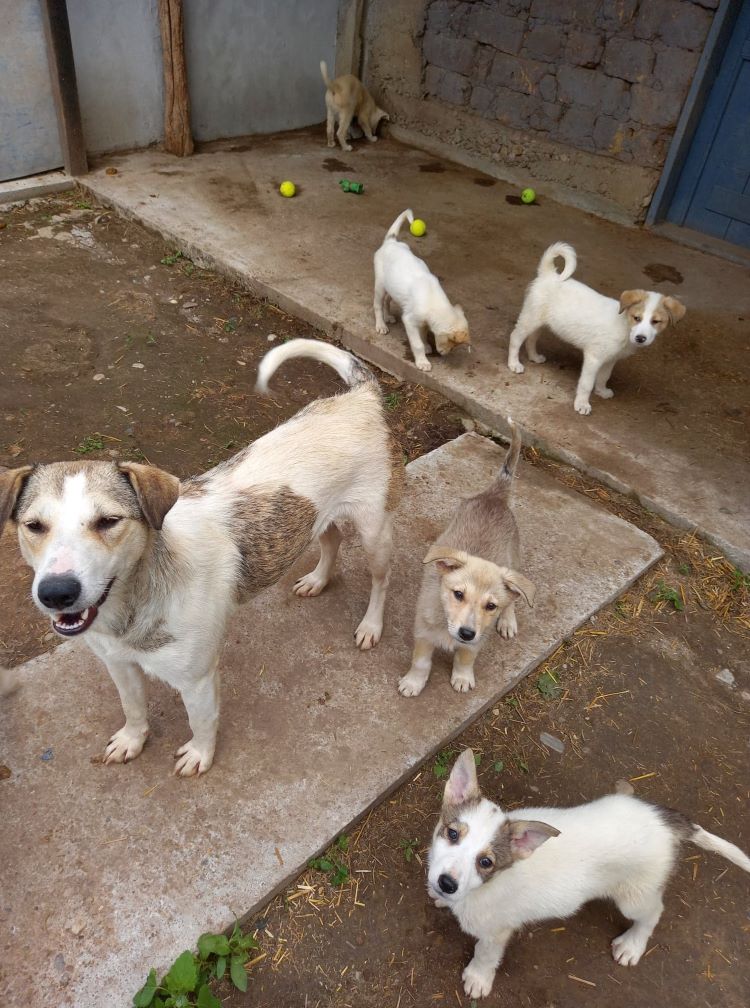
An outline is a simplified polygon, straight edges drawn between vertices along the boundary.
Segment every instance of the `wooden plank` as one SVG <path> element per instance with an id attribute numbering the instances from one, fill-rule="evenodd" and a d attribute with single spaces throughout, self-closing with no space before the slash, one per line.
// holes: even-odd
<path id="1" fill-rule="evenodd" d="M 182 0 L 159 0 L 159 14 L 163 56 L 164 96 L 165 105 L 164 118 L 164 148 L 167 152 L 183 157 L 193 154 L 194 146 L 190 123 L 190 106 L 184 46 L 183 13 Z"/>
<path id="2" fill-rule="evenodd" d="M 52 89 L 56 107 L 58 126 L 65 170 L 72 176 L 82 175 L 88 172 L 85 143 L 80 112 L 76 77 L 66 0 L 41 0 L 40 6 L 44 28 Z"/>

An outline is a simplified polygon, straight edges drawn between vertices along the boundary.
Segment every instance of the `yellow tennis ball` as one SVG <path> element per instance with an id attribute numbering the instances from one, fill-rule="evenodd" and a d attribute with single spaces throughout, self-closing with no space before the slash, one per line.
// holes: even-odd
<path id="1" fill-rule="evenodd" d="M 279 187 L 279 191 L 282 196 L 287 197 L 293 197 L 296 192 L 296 187 L 294 183 L 288 180 L 283 181 Z"/>
<path id="2" fill-rule="evenodd" d="M 415 219 L 410 225 L 410 233 L 416 237 L 422 237 L 426 232 L 426 225 L 424 221 L 420 219 Z"/>
<path id="3" fill-rule="evenodd" d="M 521 196 L 522 202 L 526 204 L 530 204 L 534 202 L 536 198 L 536 194 L 533 188 L 527 188 L 522 191 Z"/>

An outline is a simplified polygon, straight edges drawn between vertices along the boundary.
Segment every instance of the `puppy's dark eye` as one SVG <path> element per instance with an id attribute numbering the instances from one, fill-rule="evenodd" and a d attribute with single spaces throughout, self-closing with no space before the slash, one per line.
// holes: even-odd
<path id="1" fill-rule="evenodd" d="M 464 593 L 462 591 L 458 590 L 454 590 L 453 593 L 454 597 L 459 601 L 463 601 L 464 597 Z"/>
<path id="2" fill-rule="evenodd" d="M 40 534 L 47 530 L 44 525 L 41 521 L 37 520 L 33 520 L 25 523 L 25 528 L 30 532 L 36 534 Z"/>
<path id="3" fill-rule="evenodd" d="M 489 602 L 485 605 L 485 609 L 488 611 L 493 611 L 497 609 L 497 605 L 493 602 Z"/>
<path id="4" fill-rule="evenodd" d="M 633 320 L 637 323 L 640 323 L 642 319 L 642 316 L 636 315 L 632 317 L 635 319 Z"/>
<path id="5" fill-rule="evenodd" d="M 96 531 L 106 531 L 113 528 L 122 521 L 122 517 L 112 516 L 105 516 L 98 518 L 95 524 Z"/>
<path id="6" fill-rule="evenodd" d="M 479 866 L 483 869 L 488 870 L 493 867 L 493 862 L 491 858 L 486 856 L 482 856 L 484 857 L 479 858 Z"/>
<path id="7" fill-rule="evenodd" d="M 457 842 L 459 838 L 459 832 L 454 828 L 447 828 L 447 836 L 449 840 L 453 843 Z"/>

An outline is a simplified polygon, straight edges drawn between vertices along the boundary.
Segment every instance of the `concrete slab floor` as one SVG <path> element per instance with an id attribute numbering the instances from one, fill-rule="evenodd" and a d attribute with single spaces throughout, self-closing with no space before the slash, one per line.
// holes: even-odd
<path id="1" fill-rule="evenodd" d="M 538 206 L 508 204 L 509 186 L 388 139 L 372 144 L 357 142 L 351 154 L 325 148 L 322 128 L 275 136 L 211 145 L 192 158 L 181 160 L 153 150 L 111 157 L 83 181 L 102 200 L 158 230 L 183 251 L 241 279 L 256 292 L 338 336 L 355 351 L 394 374 L 423 382 L 445 394 L 493 430 L 504 431 L 509 412 L 521 423 L 527 441 L 637 498 L 678 526 L 697 529 L 739 565 L 750 571 L 750 497 L 747 493 L 750 451 L 750 391 L 746 377 L 750 345 L 750 270 L 640 230 L 624 228 L 546 199 L 540 191 Z M 573 412 L 572 401 L 579 370 L 579 355 L 550 336 L 539 342 L 548 362 L 516 377 L 505 366 L 508 336 L 543 249 L 558 239 L 573 243 L 579 254 L 578 278 L 611 296 L 633 287 L 656 288 L 682 297 L 688 307 L 687 319 L 645 351 L 617 365 L 613 376 L 614 400 L 593 398 L 593 415 L 583 418 Z M 413 367 L 400 324 L 386 337 L 375 335 L 372 314 L 372 255 L 394 217 L 408 205 L 429 224 L 426 237 L 411 243 L 443 282 L 450 297 L 465 307 L 476 349 L 437 361 L 427 377 Z M 336 182 L 343 176 L 365 182 L 364 195 L 343 194 Z M 279 197 L 278 184 L 289 177 L 299 186 L 294 200 Z"/>
<path id="2" fill-rule="evenodd" d="M 240 609 L 223 656 L 222 713 L 216 763 L 207 777 L 185 781 L 171 777 L 172 753 L 188 732 L 181 700 L 161 684 L 149 683 L 152 735 L 141 757 L 125 767 L 101 766 L 99 753 L 122 717 L 113 685 L 83 643 L 70 642 L 18 669 L 24 687 L 0 705 L 0 736 L 4 738 L 0 855 L 3 865 L 0 1003 L 6 1008 L 43 1004 L 79 1008 L 127 1005 L 151 966 L 164 967 L 203 931 L 220 929 L 262 904 L 316 854 L 522 678 L 595 611 L 622 592 L 662 552 L 651 536 L 599 509 L 540 470 L 522 466 L 516 486 L 516 511 L 527 556 L 523 568 L 538 587 L 537 606 L 520 614 L 520 636 L 511 644 L 494 639 L 477 663 L 478 689 L 466 696 L 450 688 L 447 662 L 438 660 L 425 693 L 411 701 L 397 696 L 396 680 L 409 664 L 414 600 L 426 547 L 444 526 L 456 495 L 476 492 L 487 484 L 505 455 L 493 442 L 469 433 L 409 465 L 407 495 L 398 513 L 396 554 L 384 641 L 368 655 L 355 652 L 351 636 L 367 601 L 368 583 L 359 546 L 349 539 L 343 547 L 340 573 L 319 600 L 301 600 L 290 594 L 291 583 L 315 560 L 309 555 L 281 583 Z"/>

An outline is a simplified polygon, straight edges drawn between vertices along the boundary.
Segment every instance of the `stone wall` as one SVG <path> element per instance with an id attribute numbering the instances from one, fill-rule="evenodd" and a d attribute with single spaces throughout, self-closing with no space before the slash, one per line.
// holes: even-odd
<path id="1" fill-rule="evenodd" d="M 466 0 L 370 0 L 365 27 L 366 66 L 373 86 L 396 104 L 394 122 L 410 131 L 442 139 L 470 157 L 489 158 L 497 174 L 531 178 L 571 192 L 584 206 L 588 195 L 595 210 L 637 221 L 643 215 L 654 189 L 719 0 Z M 413 50 L 404 60 L 404 39 L 380 37 L 389 13 L 395 15 L 408 32 Z"/>

